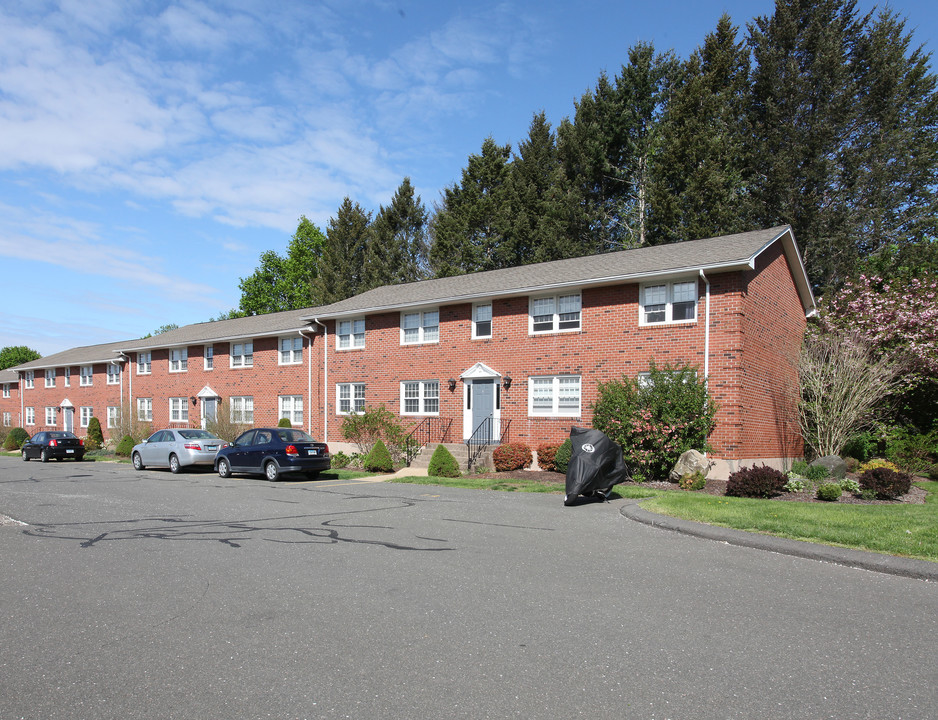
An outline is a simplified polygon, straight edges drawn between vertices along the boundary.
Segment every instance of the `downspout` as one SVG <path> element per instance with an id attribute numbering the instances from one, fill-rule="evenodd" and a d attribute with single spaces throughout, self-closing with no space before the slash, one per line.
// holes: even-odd
<path id="1" fill-rule="evenodd" d="M 307 421 L 307 432 L 312 434 L 312 357 L 312 350 L 313 346 L 312 337 L 305 336 L 301 327 L 297 333 L 304 339 L 308 341 L 308 350 L 307 354 L 308 368 L 308 376 L 307 399 L 309 410 L 306 414 Z"/>
<path id="2" fill-rule="evenodd" d="M 704 272 L 703 268 L 700 268 L 699 273 L 700 277 L 706 282 L 706 299 L 705 322 L 705 365 L 704 369 L 705 379 L 705 383 L 709 386 L 709 367 L 710 345 L 710 283 Z"/>
<path id="3" fill-rule="evenodd" d="M 323 346 L 324 350 L 323 373 L 323 442 L 328 442 L 329 435 L 328 430 L 328 336 L 327 326 L 319 321 L 318 318 L 313 318 L 313 322 L 323 328 Z"/>

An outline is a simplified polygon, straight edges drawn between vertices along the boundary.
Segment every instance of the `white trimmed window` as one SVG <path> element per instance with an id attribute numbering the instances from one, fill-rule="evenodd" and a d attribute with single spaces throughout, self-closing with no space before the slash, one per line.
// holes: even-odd
<path id="1" fill-rule="evenodd" d="M 439 413 L 439 380 L 430 380 L 428 381 L 409 381 L 401 383 L 401 399 L 402 415 L 435 415 Z"/>
<path id="2" fill-rule="evenodd" d="M 106 366 L 107 372 L 106 384 L 111 385 L 115 385 L 120 383 L 121 368 L 119 364 L 114 363 L 110 363 Z"/>
<path id="3" fill-rule="evenodd" d="M 34 388 L 34 371 L 30 370 L 29 371 L 25 371 L 23 376 L 25 389 L 30 389 Z"/>
<path id="4" fill-rule="evenodd" d="M 214 350 L 213 345 L 205 345 L 204 348 L 204 370 L 213 370 Z"/>
<path id="5" fill-rule="evenodd" d="M 692 321 L 696 320 L 697 292 L 697 280 L 684 281 L 640 286 L 640 324 L 645 325 Z"/>
<path id="6" fill-rule="evenodd" d="M 337 325 L 337 349 L 356 349 L 365 347 L 365 318 L 351 320 L 339 321 Z"/>
<path id="7" fill-rule="evenodd" d="M 472 338 L 490 338 L 492 335 L 492 307 L 491 303 L 473 305 L 472 313 Z"/>
<path id="8" fill-rule="evenodd" d="M 56 369 L 45 369 L 45 388 L 54 388 L 56 384 Z"/>
<path id="9" fill-rule="evenodd" d="M 93 383 L 93 366 L 89 365 L 80 367 L 80 386 L 91 386 Z"/>
<path id="10" fill-rule="evenodd" d="M 90 420 L 93 416 L 93 406 L 80 406 L 80 427 L 85 428 L 89 427 Z"/>
<path id="11" fill-rule="evenodd" d="M 338 414 L 356 414 L 364 412 L 365 406 L 365 383 L 342 383 L 337 385 L 337 410 Z"/>
<path id="12" fill-rule="evenodd" d="M 3 412 L 2 417 L 2 425 L 8 427 L 12 425 L 12 416 L 11 412 Z"/>
<path id="13" fill-rule="evenodd" d="M 534 334 L 570 331 L 577 331 L 581 329 L 581 294 L 573 294 L 531 298 L 529 302 L 529 311 L 530 333 Z"/>
<path id="14" fill-rule="evenodd" d="M 25 425 L 30 426 L 35 425 L 35 411 L 34 407 L 24 407 L 25 415 Z"/>
<path id="15" fill-rule="evenodd" d="M 301 395 L 295 395 L 291 396 L 279 396 L 279 419 L 287 418 L 294 427 L 302 427 L 303 423 L 303 399 Z"/>
<path id="16" fill-rule="evenodd" d="M 4 383 L 2 387 L 2 398 L 10 398 L 11 396 L 10 383 Z"/>
<path id="17" fill-rule="evenodd" d="M 55 427 L 56 419 L 56 408 L 53 406 L 46 406 L 45 409 L 45 425 L 48 427 Z"/>
<path id="18" fill-rule="evenodd" d="M 411 344 L 434 343 L 439 341 L 439 313 L 437 309 L 423 312 L 401 313 L 401 344 Z"/>
<path id="19" fill-rule="evenodd" d="M 243 396 L 239 397 L 230 397 L 230 421 L 241 424 L 253 424 L 253 415 L 254 409 L 253 396 Z"/>
<path id="20" fill-rule="evenodd" d="M 187 364 L 188 352 L 187 348 L 177 348 L 169 350 L 169 372 L 173 373 L 186 372 L 187 370 Z"/>
<path id="21" fill-rule="evenodd" d="M 559 375 L 553 376 L 530 377 L 528 383 L 528 410 L 530 416 L 579 417 L 581 410 L 581 379 L 579 375 Z"/>
<path id="22" fill-rule="evenodd" d="M 302 338 L 298 336 L 296 337 L 287 337 L 279 339 L 279 365 L 302 364 Z"/>
<path id="23" fill-rule="evenodd" d="M 253 367 L 253 342 L 247 342 L 245 343 L 235 343 L 231 345 L 230 366 L 232 368 Z"/>
<path id="24" fill-rule="evenodd" d="M 107 426 L 109 429 L 118 427 L 119 421 L 119 408 L 116 406 L 107 406 Z"/>
<path id="25" fill-rule="evenodd" d="M 137 374 L 139 375 L 151 373 L 151 352 L 141 352 L 137 354 Z"/>
<path id="26" fill-rule="evenodd" d="M 138 420 L 142 421 L 151 422 L 152 420 L 152 398 L 137 398 L 137 414 Z"/>
<path id="27" fill-rule="evenodd" d="M 188 398 L 183 397 L 181 398 L 169 398 L 169 418 L 171 423 L 177 423 L 188 422 Z"/>
<path id="28" fill-rule="evenodd" d="M 70 375 L 71 377 L 70 367 L 65 367 L 63 371 L 64 385 L 66 387 L 70 387 Z"/>

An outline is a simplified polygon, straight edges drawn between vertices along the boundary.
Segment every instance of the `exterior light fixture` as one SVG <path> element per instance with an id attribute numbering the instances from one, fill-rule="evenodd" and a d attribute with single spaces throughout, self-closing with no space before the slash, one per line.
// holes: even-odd
<path id="1" fill-rule="evenodd" d="M 449 387 L 450 392 L 456 391 L 455 390 L 458 381 L 454 378 L 450 378 L 448 381 Z"/>
<path id="2" fill-rule="evenodd" d="M 510 375 L 506 375 L 503 379 L 503 386 L 505 390 L 509 389 L 512 383 L 512 379 Z"/>

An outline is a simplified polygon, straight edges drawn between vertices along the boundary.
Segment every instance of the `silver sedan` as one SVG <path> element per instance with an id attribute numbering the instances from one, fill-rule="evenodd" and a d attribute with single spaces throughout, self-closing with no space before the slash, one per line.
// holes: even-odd
<path id="1" fill-rule="evenodd" d="M 166 429 L 155 432 L 147 439 L 133 447 L 131 457 L 135 470 L 143 470 L 146 466 L 167 467 L 174 473 L 178 473 L 182 467 L 197 465 L 213 466 L 216 453 L 228 444 L 224 441 L 206 430 L 182 428 L 184 429 Z"/>

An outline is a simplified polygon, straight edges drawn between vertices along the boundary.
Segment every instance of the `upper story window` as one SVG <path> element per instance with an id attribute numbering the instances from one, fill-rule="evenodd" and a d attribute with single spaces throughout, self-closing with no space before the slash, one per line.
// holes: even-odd
<path id="1" fill-rule="evenodd" d="M 492 307 L 491 303 L 473 305 L 472 313 L 472 338 L 490 338 L 492 335 Z"/>
<path id="2" fill-rule="evenodd" d="M 577 294 L 561 295 L 545 297 L 531 298 L 530 303 L 530 333 L 549 333 L 581 330 L 581 294 Z"/>
<path id="3" fill-rule="evenodd" d="M 337 385 L 337 410 L 338 414 L 356 414 L 364 412 L 365 406 L 365 393 L 366 387 L 365 383 L 342 383 Z"/>
<path id="4" fill-rule="evenodd" d="M 147 352 L 140 352 L 137 356 L 137 374 L 151 374 L 151 352 Z"/>
<path id="5" fill-rule="evenodd" d="M 45 369 L 45 388 L 54 388 L 56 384 L 56 369 Z"/>
<path id="6" fill-rule="evenodd" d="M 204 370 L 212 370 L 213 368 L 214 349 L 213 345 L 206 345 L 204 348 Z"/>
<path id="7" fill-rule="evenodd" d="M 401 313 L 401 344 L 408 344 L 433 343 L 439 341 L 439 313 L 437 309 L 423 312 L 407 313 Z"/>
<path id="8" fill-rule="evenodd" d="M 233 368 L 248 367 L 253 367 L 253 342 L 247 342 L 243 343 L 235 343 L 231 345 L 230 366 Z"/>
<path id="9" fill-rule="evenodd" d="M 114 363 L 110 363 L 106 366 L 107 372 L 107 376 L 106 383 L 110 385 L 119 384 L 120 380 L 121 369 L 120 365 Z"/>
<path id="10" fill-rule="evenodd" d="M 287 337 L 279 339 L 279 364 L 283 365 L 292 364 L 298 364 L 302 363 L 302 338 L 298 336 L 296 337 Z"/>
<path id="11" fill-rule="evenodd" d="M 402 414 L 406 415 L 415 414 L 439 414 L 439 381 L 435 380 L 429 381 L 410 381 L 401 383 L 401 399 Z"/>
<path id="12" fill-rule="evenodd" d="M 91 386 L 93 383 L 93 366 L 90 365 L 80 366 L 80 386 Z"/>
<path id="13" fill-rule="evenodd" d="M 187 361 L 188 353 L 187 348 L 177 348 L 169 350 L 169 372 L 187 372 Z"/>
<path id="14" fill-rule="evenodd" d="M 643 285 L 640 290 L 640 324 L 645 325 L 696 320 L 697 290 L 697 280 L 692 280 L 650 285 Z"/>
<path id="15" fill-rule="evenodd" d="M 24 384 L 24 389 L 30 389 L 34 388 L 34 371 L 30 370 L 24 372 L 23 376 Z"/>
<path id="16" fill-rule="evenodd" d="M 70 387 L 70 375 L 71 377 L 70 367 L 65 367 L 63 371 L 63 381 L 65 387 Z"/>
<path id="17" fill-rule="evenodd" d="M 11 396 L 10 383 L 4 383 L 2 387 L 2 398 L 10 398 Z"/>
<path id="18" fill-rule="evenodd" d="M 365 348 L 365 320 L 362 318 L 353 320 L 339 321 L 337 325 L 337 349 Z"/>
<path id="19" fill-rule="evenodd" d="M 529 416 L 579 417 L 581 410 L 581 378 L 577 375 L 538 376 L 529 378 L 528 393 Z"/>

